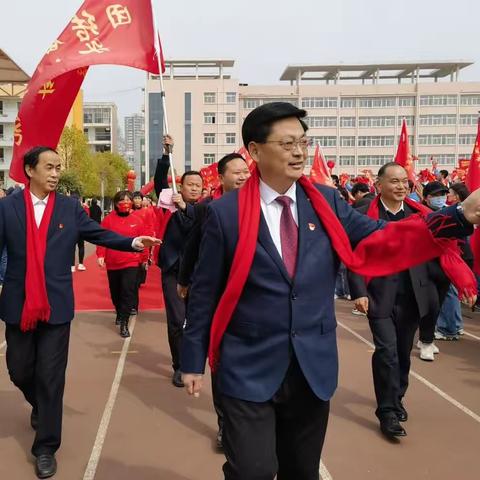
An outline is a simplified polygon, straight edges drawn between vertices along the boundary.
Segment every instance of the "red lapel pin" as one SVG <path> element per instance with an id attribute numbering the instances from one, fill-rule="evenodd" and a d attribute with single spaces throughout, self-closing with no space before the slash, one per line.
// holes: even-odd
<path id="1" fill-rule="evenodd" d="M 315 224 L 311 223 L 308 223 L 308 228 L 309 226 L 310 231 L 314 231 L 316 228 Z"/>
<path id="2" fill-rule="evenodd" d="M 63 224 L 59 224 L 59 229 L 63 229 L 64 227 L 64 225 Z"/>

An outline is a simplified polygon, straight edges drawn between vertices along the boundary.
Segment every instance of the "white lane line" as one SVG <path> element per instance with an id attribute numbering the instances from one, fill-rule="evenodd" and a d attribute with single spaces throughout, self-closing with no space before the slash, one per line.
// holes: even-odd
<path id="1" fill-rule="evenodd" d="M 415 370 L 410 370 L 411 375 L 440 396 L 453 405 L 469 416 L 477 422 L 480 423 L 480 415 L 479 415 L 472 411 L 439 388 L 414 371 Z M 339 325 L 365 344 L 374 349 L 374 344 L 369 341 L 347 326 L 337 320 L 338 325 Z"/>
<path id="2" fill-rule="evenodd" d="M 333 478 L 329 472 L 325 465 L 321 460 L 320 462 L 320 475 L 322 480 L 333 480 Z"/>
<path id="3" fill-rule="evenodd" d="M 468 336 L 469 337 L 473 338 L 480 341 L 480 337 L 477 336 L 466 331 L 464 331 L 464 335 Z"/>
<path id="4" fill-rule="evenodd" d="M 118 361 L 117 367 L 115 375 L 108 400 L 105 407 L 91 454 L 89 461 L 86 468 L 83 480 L 94 480 L 106 436 L 118 393 L 123 374 L 128 351 L 135 327 L 137 317 L 133 315 L 129 328 L 131 336 L 124 341 L 122 352 Z"/>

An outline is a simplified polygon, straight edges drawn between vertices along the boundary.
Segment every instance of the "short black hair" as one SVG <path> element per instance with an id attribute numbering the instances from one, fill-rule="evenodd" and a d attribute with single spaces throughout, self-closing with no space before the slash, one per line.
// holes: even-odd
<path id="1" fill-rule="evenodd" d="M 392 161 L 385 164 L 379 169 L 377 176 L 379 177 L 383 177 L 386 173 L 387 169 L 391 167 L 399 167 L 403 168 L 402 166 L 397 163 Z"/>
<path id="2" fill-rule="evenodd" d="M 188 176 L 192 176 L 196 175 L 201 177 L 200 178 L 202 179 L 202 185 L 203 183 L 203 178 L 200 172 L 199 171 L 191 170 L 189 171 L 184 173 L 181 178 L 181 184 L 183 185 L 185 181 L 185 180 Z"/>
<path id="3" fill-rule="evenodd" d="M 244 145 L 247 149 L 250 142 L 265 143 L 271 132 L 271 128 L 274 123 L 281 120 L 294 117 L 299 120 L 305 132 L 308 130 L 308 127 L 302 119 L 307 116 L 307 112 L 288 102 L 273 102 L 266 103 L 256 108 L 249 113 L 245 119 L 242 128 L 242 137 Z"/>
<path id="4" fill-rule="evenodd" d="M 244 157 L 240 154 L 235 152 L 226 155 L 221 159 L 219 161 L 217 165 L 218 174 L 223 176 L 225 172 L 227 167 L 228 163 L 235 159 L 241 159 L 245 161 Z"/>
<path id="5" fill-rule="evenodd" d="M 133 198 L 138 197 L 142 198 L 143 201 L 144 196 L 140 191 L 136 191 L 134 192 L 133 193 Z"/>
<path id="6" fill-rule="evenodd" d="M 442 175 L 443 178 L 447 178 L 449 174 L 449 172 L 447 170 L 443 169 L 438 172 Z"/>
<path id="7" fill-rule="evenodd" d="M 114 205 L 115 205 L 124 199 L 126 195 L 132 202 L 133 200 L 133 196 L 131 192 L 127 190 L 122 190 L 120 191 L 119 191 L 114 195 L 113 200 Z"/>
<path id="8" fill-rule="evenodd" d="M 51 147 L 45 146 L 36 146 L 31 149 L 25 153 L 23 160 L 24 160 L 24 168 L 25 174 L 27 166 L 28 166 L 34 169 L 37 165 L 39 161 L 39 157 L 42 153 L 50 151 L 57 154 L 57 151 Z"/>
<path id="9" fill-rule="evenodd" d="M 352 196 L 354 196 L 358 193 L 360 192 L 363 193 L 369 193 L 370 191 L 370 189 L 368 185 L 364 183 L 360 182 L 353 184 L 353 186 L 351 192 Z"/>
<path id="10" fill-rule="evenodd" d="M 458 196 L 462 202 L 470 195 L 470 191 L 464 183 L 457 183 L 450 186 L 450 190 L 453 190 Z"/>

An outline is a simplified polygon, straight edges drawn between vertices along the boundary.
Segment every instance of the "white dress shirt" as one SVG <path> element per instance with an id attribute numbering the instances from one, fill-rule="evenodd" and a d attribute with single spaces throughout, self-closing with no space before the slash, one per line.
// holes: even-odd
<path id="1" fill-rule="evenodd" d="M 283 206 L 279 203 L 275 201 L 278 196 L 287 196 L 291 198 L 292 202 L 290 206 L 295 222 L 298 227 L 298 217 L 296 197 L 296 183 L 293 184 L 286 193 L 282 195 L 274 190 L 261 180 L 260 181 L 260 188 L 261 208 L 273 241 L 281 257 L 282 257 L 282 252 L 280 230 L 280 222 Z"/>
<path id="2" fill-rule="evenodd" d="M 396 212 L 394 212 L 386 206 L 380 196 L 380 201 L 382 204 L 386 212 L 392 213 L 394 215 L 398 214 L 399 212 L 404 210 L 404 202 L 402 201 L 400 206 Z"/>
<path id="3" fill-rule="evenodd" d="M 38 228 L 40 226 L 44 213 L 48 202 L 50 194 L 48 195 L 42 200 L 37 197 L 32 193 L 30 192 L 34 209 L 34 212 L 35 220 Z"/>

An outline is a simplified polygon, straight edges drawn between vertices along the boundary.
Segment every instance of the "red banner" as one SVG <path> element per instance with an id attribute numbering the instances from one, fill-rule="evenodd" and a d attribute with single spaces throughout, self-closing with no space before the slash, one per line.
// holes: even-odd
<path id="1" fill-rule="evenodd" d="M 246 162 L 251 173 L 254 168 L 255 168 L 256 164 L 252 157 L 250 155 L 247 149 L 243 146 L 238 151 L 239 154 L 242 155 Z"/>
<path id="2" fill-rule="evenodd" d="M 409 143 L 407 127 L 405 119 L 404 119 L 402 124 L 402 128 L 399 142 L 395 159 L 395 162 L 404 167 L 407 172 L 409 180 L 411 180 L 416 184 L 416 177 L 414 169 L 414 161 L 412 156 L 410 152 L 410 147 Z"/>
<path id="3" fill-rule="evenodd" d="M 332 181 L 325 160 L 318 144 L 317 144 L 311 169 L 310 174 L 310 180 L 314 183 L 322 184 L 327 185 L 332 185 Z"/>
<path id="4" fill-rule="evenodd" d="M 199 171 L 203 179 L 203 188 L 209 190 L 213 190 L 217 189 L 220 185 L 218 173 L 218 162 L 203 168 Z"/>
<path id="5" fill-rule="evenodd" d="M 159 55 L 164 69 L 162 52 L 159 44 L 158 35 L 155 31 L 151 0 L 122 0 L 122 4 L 117 4 L 110 0 L 86 0 L 58 38 L 49 48 L 37 68 L 29 84 L 15 124 L 13 157 L 9 175 L 16 181 L 26 183 L 26 178 L 23 169 L 23 155 L 32 147 L 42 145 L 56 147 L 71 108 L 90 66 L 102 64 L 114 64 L 132 67 L 159 74 Z"/>

